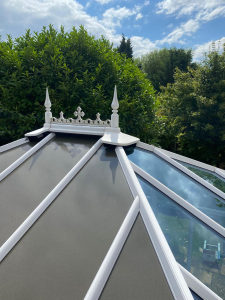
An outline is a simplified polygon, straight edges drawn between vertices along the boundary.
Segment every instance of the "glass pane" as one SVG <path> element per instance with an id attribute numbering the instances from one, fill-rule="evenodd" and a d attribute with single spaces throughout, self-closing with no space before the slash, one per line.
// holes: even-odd
<path id="1" fill-rule="evenodd" d="M 133 201 L 131 193 L 115 153 L 114 149 L 102 147 L 87 163 L 22 239 L 2 262 L 0 267 L 1 289 L 1 298 L 5 300 L 66 300 L 83 299 L 91 284 L 125 217 Z"/>
<path id="2" fill-rule="evenodd" d="M 218 175 L 210 171 L 199 168 L 190 164 L 185 163 L 180 161 L 177 161 L 181 164 L 187 168 L 191 171 L 198 175 L 198 176 L 202 178 L 211 184 L 225 193 L 225 180 L 223 179 Z"/>
<path id="3" fill-rule="evenodd" d="M 104 289 L 100 298 L 102 300 L 107 300 L 124 299 L 135 300 L 139 299 L 143 300 L 156 299 L 164 300 L 174 299 L 169 287 L 154 249 L 145 227 L 142 219 L 140 215 L 138 215 L 137 219 L 130 233 Z"/>
<path id="4" fill-rule="evenodd" d="M 201 300 L 203 299 L 199 297 L 196 293 L 191 290 L 190 290 L 192 295 L 194 299 L 195 300 Z"/>
<path id="5" fill-rule="evenodd" d="M 9 237 L 21 224 L 29 215 L 60 181 L 84 155 L 98 139 L 98 137 L 94 137 L 67 135 L 59 135 L 50 141 L 4 179 L 0 184 L 0 200 L 1 204 L 0 217 L 0 245 L 2 245 Z"/>
<path id="6" fill-rule="evenodd" d="M 0 172 L 2 172 L 19 158 L 23 155 L 34 146 L 37 142 L 32 141 L 31 143 L 31 141 L 27 143 L 11 149 L 7 151 L 0 153 Z"/>
<path id="7" fill-rule="evenodd" d="M 200 184 L 199 183 L 165 161 L 155 154 L 139 148 L 134 148 L 130 147 L 125 150 L 130 160 L 149 174 L 187 201 L 214 220 L 224 227 L 225 227 L 225 201 L 221 198 Z"/>
<path id="8" fill-rule="evenodd" d="M 172 251 L 178 263 L 180 264 L 211 289 L 217 294 L 224 299 L 225 297 L 225 239 L 184 209 L 151 185 L 138 175 L 139 181 L 163 232 Z"/>

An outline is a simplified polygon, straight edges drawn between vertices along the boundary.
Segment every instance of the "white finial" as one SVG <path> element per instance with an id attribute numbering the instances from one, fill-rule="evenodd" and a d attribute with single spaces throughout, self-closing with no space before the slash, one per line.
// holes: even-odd
<path id="1" fill-rule="evenodd" d="M 111 127 L 116 128 L 120 127 L 119 126 L 119 117 L 117 113 L 118 111 L 117 109 L 119 108 L 119 104 L 117 96 L 117 91 L 116 86 L 115 84 L 114 93 L 113 100 L 111 106 L 113 110 L 112 109 L 113 114 L 111 116 Z"/>
<path id="2" fill-rule="evenodd" d="M 51 109 L 51 104 L 48 91 L 48 88 L 46 88 L 46 97 L 45 104 L 44 104 L 46 109 L 45 116 L 45 122 L 46 124 L 50 124 L 52 116 Z"/>

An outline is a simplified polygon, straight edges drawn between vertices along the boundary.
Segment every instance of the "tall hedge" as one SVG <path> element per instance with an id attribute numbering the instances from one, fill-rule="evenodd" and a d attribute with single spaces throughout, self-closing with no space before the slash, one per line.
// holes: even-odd
<path id="1" fill-rule="evenodd" d="M 44 120 L 45 89 L 48 85 L 52 107 L 53 116 L 59 116 L 59 111 L 63 111 L 65 117 L 73 117 L 73 111 L 80 105 L 88 118 L 95 118 L 98 111 L 103 119 L 111 118 L 111 104 L 113 96 L 114 84 L 118 90 L 120 125 L 122 131 L 141 138 L 142 141 L 150 142 L 155 134 L 153 130 L 155 97 L 153 87 L 137 67 L 133 64 L 132 60 L 120 55 L 104 37 L 97 39 L 89 35 L 82 25 L 78 31 L 74 27 L 70 33 L 64 32 L 63 26 L 58 33 L 51 24 L 48 29 L 44 27 L 41 33 L 26 31 L 26 35 L 13 39 L 9 35 L 7 41 L 0 41 L 0 145 L 22 137 L 24 133 L 42 127 Z"/>

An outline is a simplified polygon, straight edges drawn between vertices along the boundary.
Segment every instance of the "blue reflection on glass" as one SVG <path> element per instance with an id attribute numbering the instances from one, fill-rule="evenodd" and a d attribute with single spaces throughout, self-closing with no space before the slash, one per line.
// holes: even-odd
<path id="1" fill-rule="evenodd" d="M 179 161 L 178 162 L 187 168 L 191 171 L 198 175 L 198 176 L 202 178 L 211 184 L 225 193 L 225 181 L 223 178 L 216 174 L 210 171 L 202 169 L 202 168 L 197 167 L 190 164 Z"/>
<path id="2" fill-rule="evenodd" d="M 222 226 L 225 227 L 225 201 L 221 198 L 200 184 L 199 183 L 165 161 L 155 154 L 139 148 L 127 147 L 125 150 L 130 160 L 149 174 L 187 201 L 211 218 L 217 222 Z"/>
<path id="3" fill-rule="evenodd" d="M 198 219 L 161 192 L 155 188 L 141 177 L 137 175 L 139 181 L 147 198 L 154 213 L 172 251 L 174 256 L 179 264 L 189 271 L 196 277 L 210 288 L 223 299 L 225 295 L 225 238 L 224 238 Z"/>

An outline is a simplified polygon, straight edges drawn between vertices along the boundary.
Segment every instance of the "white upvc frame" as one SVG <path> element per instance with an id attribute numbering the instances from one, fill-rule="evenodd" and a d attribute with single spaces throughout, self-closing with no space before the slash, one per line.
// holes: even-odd
<path id="1" fill-rule="evenodd" d="M 225 179 L 225 170 L 220 169 L 216 167 L 198 161 L 169 151 L 156 147 L 152 145 L 147 144 L 142 142 L 138 142 L 137 145 L 137 147 L 153 152 L 154 152 L 154 149 L 157 149 L 161 152 L 173 159 L 175 159 L 179 161 L 187 163 L 200 168 L 204 170 L 210 171 L 220 176 Z"/>
<path id="2" fill-rule="evenodd" d="M 90 159 L 99 148 L 102 145 L 101 140 L 98 140 L 92 147 L 67 174 L 58 184 L 26 219 L 1 247 L 0 250 L 0 263 L 4 258 L 11 250 L 23 236 L 37 220 L 48 207 L 56 198 L 68 184 L 81 169 Z"/>
<path id="3" fill-rule="evenodd" d="M 24 162 L 32 155 L 42 147 L 54 137 L 56 135 L 53 133 L 51 133 L 48 135 L 24 154 L 13 163 L 10 166 L 0 173 L 0 182 L 7 176 L 12 172 Z"/>
<path id="4" fill-rule="evenodd" d="M 177 203 L 203 222 L 224 237 L 225 237 L 225 228 L 223 227 L 205 214 L 191 204 L 171 190 L 164 185 L 146 172 L 142 169 L 132 162 L 130 160 L 130 163 L 135 173 L 136 173 L 146 180 L 148 182 Z"/>
<path id="5" fill-rule="evenodd" d="M 225 200 L 225 193 L 218 189 L 214 186 L 200 177 L 198 175 L 191 171 L 187 168 L 171 158 L 167 155 L 162 152 L 158 149 L 154 148 L 154 153 L 172 165 L 184 173 L 198 182 L 219 196 L 224 200 Z"/>
<path id="6" fill-rule="evenodd" d="M 117 234 L 100 267 L 87 293 L 84 300 L 97 300 L 100 296 L 109 277 L 112 270 L 123 247 L 130 232 L 139 212 L 139 200 L 138 195 L 134 200 L 132 205 L 127 214 Z"/>
<path id="7" fill-rule="evenodd" d="M 29 142 L 29 139 L 27 138 L 23 138 L 18 140 L 17 140 L 13 142 L 7 144 L 0 147 L 0 153 L 2 153 L 9 150 L 19 146 L 25 144 Z"/>
<path id="8" fill-rule="evenodd" d="M 183 277 L 176 261 L 166 240 L 160 227 L 152 210 L 144 193 L 127 157 L 123 148 L 121 147 L 116 147 L 116 153 L 129 184 L 135 192 L 136 196 L 138 196 L 140 200 L 140 212 L 148 233 L 164 273 L 173 295 L 175 299 L 179 300 L 184 299 L 193 299 L 189 289 Z"/>
<path id="9" fill-rule="evenodd" d="M 199 296 L 203 299 L 206 300 L 222 300 L 222 298 L 221 298 L 204 284 L 189 272 L 183 267 L 179 264 L 178 264 L 182 273 L 182 274 L 190 289 L 192 290 Z"/>

